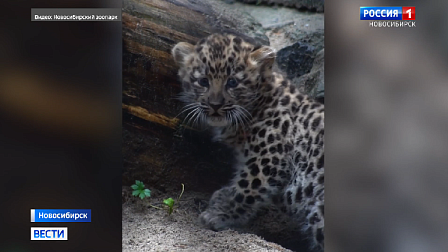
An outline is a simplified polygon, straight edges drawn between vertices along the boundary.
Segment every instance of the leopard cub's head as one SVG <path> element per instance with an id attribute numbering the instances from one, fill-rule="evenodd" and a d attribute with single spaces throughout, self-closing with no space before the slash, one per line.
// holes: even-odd
<path id="1" fill-rule="evenodd" d="M 183 111 L 186 115 L 185 121 L 200 124 L 205 123 L 211 126 L 240 126 L 250 122 L 251 112 L 261 95 L 260 91 L 266 76 L 272 75 L 272 65 L 275 59 L 275 51 L 270 47 L 253 45 L 240 38 L 233 35 L 226 35 L 214 34 L 201 40 L 195 45 L 184 42 L 177 43 L 172 50 L 172 55 L 179 68 L 179 74 L 182 84 L 181 100 L 187 104 Z"/>

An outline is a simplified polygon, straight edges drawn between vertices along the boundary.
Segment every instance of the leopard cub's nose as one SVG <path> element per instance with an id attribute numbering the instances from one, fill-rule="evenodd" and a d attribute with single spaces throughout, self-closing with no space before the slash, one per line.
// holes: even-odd
<path id="1" fill-rule="evenodd" d="M 209 102 L 209 106 L 216 112 L 225 104 L 222 103 L 217 103 Z"/>

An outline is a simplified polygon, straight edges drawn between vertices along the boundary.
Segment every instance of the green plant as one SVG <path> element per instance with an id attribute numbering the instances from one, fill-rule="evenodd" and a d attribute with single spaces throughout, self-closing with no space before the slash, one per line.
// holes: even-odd
<path id="1" fill-rule="evenodd" d="M 133 196 L 140 197 L 142 200 L 147 197 L 151 197 L 150 196 L 151 191 L 149 189 L 145 189 L 145 186 L 142 181 L 136 180 L 135 184 L 134 184 L 130 187 L 134 190 L 132 193 Z"/>
<path id="2" fill-rule="evenodd" d="M 167 207 L 168 205 L 168 214 L 170 215 L 173 211 L 174 203 L 175 203 L 174 199 L 170 198 L 166 198 L 168 199 L 164 199 L 163 202 Z"/>
<path id="3" fill-rule="evenodd" d="M 173 198 L 170 198 L 164 199 L 163 202 L 168 208 L 168 215 L 171 215 L 173 212 L 175 205 L 175 203 L 180 201 L 181 198 L 184 191 L 184 184 L 182 184 L 182 190 L 176 202 Z"/>
<path id="4" fill-rule="evenodd" d="M 135 185 L 134 183 L 131 187 L 133 190 L 132 195 L 138 197 L 139 197 L 143 200 L 146 198 L 150 197 L 151 190 L 145 188 L 145 186 L 142 181 L 136 180 Z M 179 202 L 183 194 L 184 190 L 184 184 L 182 184 L 182 190 L 177 200 L 176 201 L 172 198 L 168 198 L 163 200 L 163 205 L 164 203 L 167 208 L 168 212 L 168 216 L 172 214 L 175 208 L 176 203 Z M 154 208 L 163 210 L 163 208 L 158 207 L 150 204 L 146 201 L 144 201 L 144 203 Z"/>

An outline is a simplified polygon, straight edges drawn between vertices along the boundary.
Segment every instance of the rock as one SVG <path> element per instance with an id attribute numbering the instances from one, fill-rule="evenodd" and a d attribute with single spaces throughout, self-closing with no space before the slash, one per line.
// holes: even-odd
<path id="1" fill-rule="evenodd" d="M 293 43 L 298 42 L 304 43 L 308 45 L 313 46 L 315 49 L 315 53 L 319 52 L 320 50 L 324 48 L 324 29 L 317 28 L 313 31 L 310 32 L 299 29 L 301 28 L 295 29 L 293 28 L 295 27 L 287 27 L 283 30 L 285 30 L 285 36 L 287 36 Z M 322 25 L 324 21 L 322 20 Z"/>
<path id="2" fill-rule="evenodd" d="M 278 5 L 295 8 L 299 10 L 306 10 L 318 12 L 324 12 L 324 0 L 238 0 L 245 3 L 257 4 Z"/>
<path id="3" fill-rule="evenodd" d="M 315 52 L 315 48 L 304 43 L 296 42 L 295 44 L 286 47 L 278 51 L 276 60 L 278 67 L 281 71 L 285 72 L 288 78 L 291 79 L 298 77 L 309 72 L 313 65 L 314 58 Z"/>
<path id="4" fill-rule="evenodd" d="M 314 61 L 313 66 L 310 71 L 310 72 L 297 78 L 293 79 L 293 83 L 297 85 L 302 92 L 306 93 L 320 102 L 324 103 L 324 48 L 318 52 Z"/>

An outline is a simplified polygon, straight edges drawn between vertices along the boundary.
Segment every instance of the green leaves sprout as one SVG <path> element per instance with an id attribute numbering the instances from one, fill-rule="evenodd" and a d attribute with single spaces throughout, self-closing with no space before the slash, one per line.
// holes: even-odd
<path id="1" fill-rule="evenodd" d="M 150 189 L 146 189 L 144 183 L 136 179 L 135 184 L 131 185 L 132 190 L 133 188 L 132 195 L 138 197 L 139 197 L 143 200 L 146 198 L 150 197 L 151 193 Z M 183 194 L 184 190 L 184 184 L 182 184 L 182 190 L 177 200 L 176 201 L 172 198 L 168 198 L 163 200 L 163 205 L 164 203 L 166 207 L 168 212 L 168 216 L 172 214 L 175 208 L 176 203 L 179 202 Z M 150 206 L 157 209 L 162 209 L 164 208 L 157 207 L 150 204 L 148 205 Z"/>
<path id="2" fill-rule="evenodd" d="M 184 184 L 182 184 L 182 190 L 177 200 L 177 201 L 171 198 L 164 199 L 163 202 L 168 208 L 168 215 L 171 215 L 174 209 L 175 205 L 176 202 L 179 202 L 183 194 L 184 190 Z"/>
<path id="3" fill-rule="evenodd" d="M 151 197 L 150 196 L 151 191 L 149 189 L 145 189 L 145 186 L 142 181 L 136 180 L 135 185 L 134 183 L 131 187 L 133 190 L 132 195 L 135 196 L 140 197 L 142 200 L 147 197 Z"/>
<path id="4" fill-rule="evenodd" d="M 175 201 L 171 198 L 166 198 L 168 199 L 164 199 L 163 202 L 167 207 L 168 205 L 168 214 L 170 215 L 173 211 L 173 209 Z"/>

